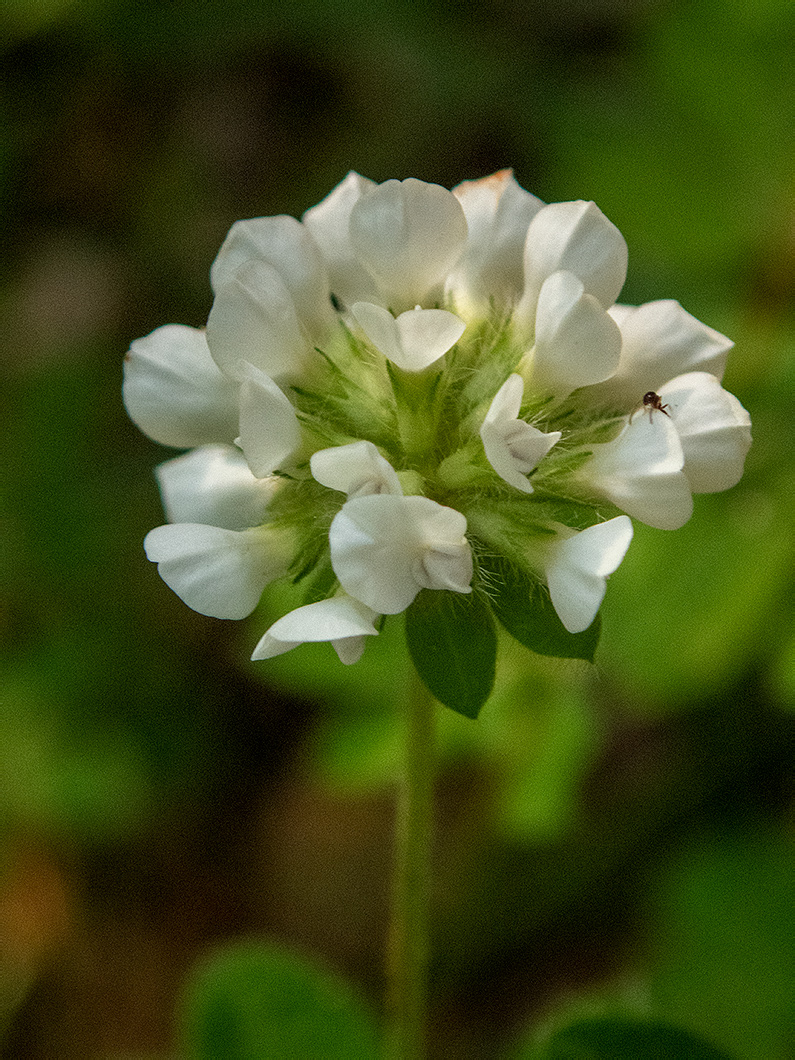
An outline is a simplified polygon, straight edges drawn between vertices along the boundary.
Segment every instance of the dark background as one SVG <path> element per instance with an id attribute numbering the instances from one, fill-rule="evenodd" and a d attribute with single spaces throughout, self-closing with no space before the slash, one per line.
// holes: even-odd
<path id="1" fill-rule="evenodd" d="M 432 1026 L 437 1057 L 487 1057 L 568 999 L 614 1000 L 694 1029 L 743 1059 L 774 1060 L 795 1056 L 795 979 L 793 489 L 795 242 L 795 12 L 789 0 L 482 0 L 303 0 L 291 5 L 241 0 L 13 0 L 3 6 L 0 117 L 0 361 L 4 439 L 0 568 L 0 1025 L 8 1058 L 175 1057 L 175 1005 L 188 968 L 216 943 L 249 935 L 288 942 L 349 976 L 375 1007 L 380 1004 L 397 736 L 394 720 L 407 675 L 398 620 L 354 668 L 341 668 L 329 646 L 308 647 L 266 664 L 246 661 L 261 632 L 286 606 L 276 590 L 247 623 L 222 623 L 192 613 L 162 584 L 140 548 L 146 531 L 163 521 L 151 468 L 169 455 L 128 422 L 120 398 L 122 356 L 131 340 L 168 321 L 202 326 L 211 304 L 207 271 L 229 225 L 240 217 L 305 211 L 353 168 L 376 181 L 414 176 L 448 186 L 513 165 L 518 182 L 547 201 L 592 197 L 625 235 L 631 252 L 625 302 L 671 297 L 737 342 L 725 382 L 753 414 L 755 440 L 743 482 L 727 494 L 697 498 L 693 521 L 675 534 L 639 526 L 629 555 L 609 586 L 597 667 L 540 660 L 505 644 L 497 693 L 477 723 L 441 716 Z"/>

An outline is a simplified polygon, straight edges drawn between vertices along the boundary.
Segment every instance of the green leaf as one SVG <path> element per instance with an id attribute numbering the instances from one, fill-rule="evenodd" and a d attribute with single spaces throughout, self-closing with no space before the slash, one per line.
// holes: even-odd
<path id="1" fill-rule="evenodd" d="M 494 682 L 496 658 L 496 631 L 488 606 L 478 593 L 465 594 L 436 590 L 422 590 L 406 613 L 406 635 L 410 656 L 421 678 L 431 692 L 440 702 L 468 718 L 475 719 L 491 692 Z"/>
<path id="2" fill-rule="evenodd" d="M 481 570 L 488 575 L 492 607 L 499 621 L 512 636 L 530 650 L 542 655 L 593 661 L 600 634 L 601 624 L 599 615 L 587 630 L 573 635 L 566 630 L 556 612 L 547 593 L 526 576 L 503 560 L 489 557 L 480 561 Z"/>
<path id="3" fill-rule="evenodd" d="M 185 993 L 182 1017 L 184 1053 L 191 1060 L 376 1060 L 380 1053 L 377 1027 L 373 1017 L 345 983 L 298 956 L 261 943 L 249 942 L 226 947 L 195 970 Z"/>
<path id="4" fill-rule="evenodd" d="M 685 1030 L 662 1023 L 624 1016 L 606 1016 L 581 1019 L 555 1031 L 543 1042 L 527 1045 L 511 1055 L 514 1060 L 618 1060 L 725 1060 L 729 1060 L 728 1055 Z"/>

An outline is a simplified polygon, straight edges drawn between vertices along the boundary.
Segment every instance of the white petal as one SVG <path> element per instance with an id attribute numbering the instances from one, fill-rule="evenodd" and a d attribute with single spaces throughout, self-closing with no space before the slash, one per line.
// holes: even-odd
<path id="1" fill-rule="evenodd" d="M 524 382 L 520 375 L 512 374 L 501 387 L 492 402 L 479 432 L 488 461 L 500 477 L 514 487 L 526 493 L 532 493 L 533 489 L 525 475 L 534 469 L 561 436 L 561 432 L 544 433 L 524 421 L 517 419 L 521 404 Z"/>
<path id="2" fill-rule="evenodd" d="M 212 445 L 202 447 L 159 465 L 155 470 L 168 520 L 172 523 L 200 523 L 236 530 L 257 526 L 264 522 L 268 504 L 277 488 L 278 479 L 257 479 L 251 472 L 243 454 L 233 446 Z"/>
<path id="3" fill-rule="evenodd" d="M 375 183 L 351 171 L 342 182 L 320 203 L 306 211 L 302 219 L 304 226 L 310 232 L 321 251 L 327 265 L 329 282 L 332 292 L 347 305 L 360 300 L 371 301 L 378 297 L 377 287 L 373 279 L 357 258 L 351 241 L 349 228 L 351 211 L 358 200 L 368 191 L 376 187 Z"/>
<path id="4" fill-rule="evenodd" d="M 348 500 L 332 523 L 329 536 L 332 564 L 335 573 L 345 591 L 381 614 L 394 614 L 405 611 L 422 587 L 469 592 L 472 573 L 472 554 L 465 537 L 466 521 L 464 516 L 423 496 L 399 497 L 381 494 Z"/>
<path id="5" fill-rule="evenodd" d="M 630 519 L 626 516 L 619 516 L 606 522 L 595 525 L 571 536 L 559 537 L 547 553 L 546 574 L 552 603 L 565 628 L 571 633 L 581 632 L 591 625 L 601 605 L 606 589 L 606 577 L 613 573 L 623 560 L 632 538 L 633 531 Z"/>
<path id="6" fill-rule="evenodd" d="M 401 314 L 397 317 L 396 322 L 404 355 L 403 364 L 398 365 L 409 371 L 419 371 L 433 363 L 450 350 L 461 337 L 466 327 L 465 322 L 453 313 L 437 309 L 424 309 L 417 307 Z"/>
<path id="7" fill-rule="evenodd" d="M 657 392 L 667 380 L 689 371 L 704 371 L 722 379 L 728 353 L 733 345 L 732 341 L 687 313 L 677 301 L 659 300 L 636 307 L 615 306 L 609 311 L 620 327 L 622 338 L 621 356 L 616 374 L 595 393 L 595 397 L 605 395 L 623 405 L 627 410 L 640 404 L 643 394 L 651 390 Z"/>
<path id="8" fill-rule="evenodd" d="M 241 266 L 232 278 L 218 289 L 207 323 L 207 338 L 213 358 L 226 375 L 238 378 L 240 361 L 254 365 L 270 376 L 278 379 L 293 378 L 299 374 L 311 352 L 309 340 L 302 331 L 292 298 L 280 275 L 269 263 L 253 260 Z"/>
<path id="9" fill-rule="evenodd" d="M 468 544 L 457 541 L 448 546 L 438 542 L 433 548 L 424 548 L 421 555 L 414 562 L 412 572 L 420 587 L 435 590 L 447 590 L 466 594 L 471 592 L 471 583 L 473 572 L 472 556 Z"/>
<path id="10" fill-rule="evenodd" d="M 634 417 L 613 441 L 593 446 L 593 456 L 577 473 L 594 489 L 630 515 L 649 525 L 663 529 L 676 529 L 684 525 L 691 516 L 693 504 L 689 483 L 683 471 L 684 456 L 677 432 L 670 418 L 660 413 L 650 415 L 645 412 Z"/>
<path id="11" fill-rule="evenodd" d="M 486 415 L 484 423 L 490 425 L 496 425 L 512 421 L 518 417 L 524 390 L 524 379 L 517 373 L 512 373 L 497 392 Z"/>
<path id="12" fill-rule="evenodd" d="M 301 427 L 293 407 L 288 399 L 271 378 L 251 365 L 243 365 L 244 377 L 240 390 L 240 444 L 252 473 L 259 478 L 264 478 L 283 466 L 295 452 L 301 441 Z"/>
<path id="13" fill-rule="evenodd" d="M 524 256 L 525 290 L 517 312 L 533 321 L 538 295 L 545 280 L 554 273 L 562 270 L 572 273 L 582 281 L 585 291 L 594 296 L 605 309 L 615 302 L 626 278 L 627 264 L 627 247 L 621 233 L 592 202 L 576 201 L 547 205 L 535 215 L 528 229 Z"/>
<path id="14" fill-rule="evenodd" d="M 370 340 L 388 359 L 405 371 L 418 372 L 429 366 L 441 357 L 458 341 L 466 327 L 465 322 L 452 313 L 443 310 L 415 308 L 402 313 L 395 319 L 389 311 L 377 305 L 358 301 L 351 308 L 351 312 Z"/>
<path id="15" fill-rule="evenodd" d="M 350 220 L 350 235 L 356 254 L 379 284 L 386 302 L 396 311 L 411 307 L 421 302 L 434 288 L 439 287 L 463 250 L 467 235 L 467 225 L 462 208 L 453 194 L 440 186 L 410 178 L 404 181 L 389 180 L 362 196 L 352 209 Z"/>
<path id="16" fill-rule="evenodd" d="M 287 571 L 287 561 L 272 529 L 264 528 L 237 531 L 199 524 L 170 524 L 153 529 L 145 538 L 144 547 L 149 560 L 157 563 L 160 576 L 187 605 L 199 613 L 212 617 L 231 619 L 242 619 L 254 610 L 266 585 Z"/>
<path id="17" fill-rule="evenodd" d="M 320 338 L 335 319 L 329 298 L 329 285 L 326 267 L 319 249 L 311 235 L 297 219 L 282 215 L 235 222 L 230 230 L 211 268 L 211 283 L 216 294 L 237 275 L 241 266 L 253 260 L 270 265 L 279 275 L 290 295 L 301 322 L 315 338 Z"/>
<path id="18" fill-rule="evenodd" d="M 252 655 L 252 660 L 262 660 L 282 654 L 301 644 L 328 641 L 333 644 L 343 662 L 350 663 L 357 661 L 364 649 L 365 637 L 378 634 L 373 622 L 379 615 L 363 604 L 347 596 L 338 596 L 301 607 L 291 612 L 273 624 L 256 646 Z"/>
<path id="19" fill-rule="evenodd" d="M 511 169 L 505 169 L 483 179 L 464 182 L 452 190 L 462 206 L 468 226 L 468 238 L 463 255 L 448 278 L 446 288 L 461 305 L 482 311 L 492 298 L 499 304 L 512 305 L 519 297 L 523 288 L 523 250 L 529 223 L 544 204 L 516 183 Z"/>
<path id="20" fill-rule="evenodd" d="M 373 443 L 366 441 L 359 441 L 318 451 L 311 456 L 310 465 L 313 477 L 324 486 L 347 493 L 350 497 L 384 493 L 401 496 L 402 490 L 397 474 L 389 463 L 379 452 Z"/>
<path id="21" fill-rule="evenodd" d="M 751 417 L 735 396 L 723 389 L 713 375 L 703 372 L 691 372 L 673 379 L 659 389 L 660 398 L 669 406 L 669 412 L 679 435 L 684 454 L 684 471 L 694 492 L 703 493 L 722 491 L 733 487 L 742 476 L 746 456 L 751 444 Z"/>
<path id="22" fill-rule="evenodd" d="M 621 303 L 617 303 L 610 307 L 608 311 L 611 317 L 621 329 L 624 325 L 634 313 L 638 307 L 631 306 Z"/>
<path id="23" fill-rule="evenodd" d="M 180 325 L 166 325 L 132 343 L 124 365 L 123 400 L 129 416 L 143 432 L 158 443 L 186 449 L 209 442 L 232 442 L 237 432 L 237 386 L 223 375 L 211 358 L 204 331 Z"/>
<path id="24" fill-rule="evenodd" d="M 537 307 L 533 364 L 533 382 L 535 387 L 553 392 L 561 398 L 579 387 L 598 383 L 610 377 L 618 367 L 621 350 L 621 334 L 617 325 L 594 296 L 586 293 L 582 283 L 572 272 L 558 271 L 547 278 L 540 291 Z"/>
<path id="25" fill-rule="evenodd" d="M 386 309 L 373 303 L 357 302 L 351 308 L 351 313 L 368 338 L 378 350 L 395 363 L 402 359 L 403 354 L 400 341 L 400 336 L 394 316 Z"/>

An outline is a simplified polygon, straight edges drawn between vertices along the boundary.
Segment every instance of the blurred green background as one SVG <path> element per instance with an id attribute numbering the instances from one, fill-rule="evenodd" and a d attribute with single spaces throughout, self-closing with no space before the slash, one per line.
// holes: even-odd
<path id="1" fill-rule="evenodd" d="M 697 498 L 693 521 L 675 534 L 639 526 L 629 555 L 609 585 L 597 667 L 540 660 L 506 642 L 497 692 L 475 724 L 449 713 L 441 717 L 432 1018 L 435 1057 L 491 1057 L 566 1002 L 620 1005 L 680 1024 L 746 1060 L 795 1057 L 795 623 L 793 617 L 795 330 L 795 9 L 790 0 L 301 0 L 287 6 L 262 0 L 6 0 L 0 12 L 2 95 L 0 102 L 0 370 L 4 441 L 0 567 L 0 1026 L 7 1058 L 169 1058 L 179 1054 L 173 1011 L 192 963 L 223 940 L 252 936 L 287 942 L 348 976 L 374 1007 L 380 1005 L 400 698 L 407 678 L 399 622 L 368 647 L 361 665 L 344 669 L 326 644 L 256 665 L 246 660 L 266 624 L 290 603 L 276 590 L 248 623 L 220 623 L 190 612 L 161 582 L 141 551 L 145 532 L 163 520 L 151 468 L 169 455 L 128 422 L 120 398 L 122 356 L 131 340 L 168 321 L 202 326 L 211 304 L 207 270 L 231 222 L 245 216 L 304 212 L 353 168 L 374 180 L 413 176 L 448 186 L 513 165 L 518 182 L 547 201 L 593 198 L 625 235 L 631 251 L 626 303 L 669 297 L 737 341 L 725 382 L 752 413 L 755 440 L 742 484 L 726 494 Z"/>

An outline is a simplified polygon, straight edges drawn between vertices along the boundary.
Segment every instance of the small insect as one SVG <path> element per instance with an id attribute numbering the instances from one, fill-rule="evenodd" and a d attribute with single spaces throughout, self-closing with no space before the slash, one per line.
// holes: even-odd
<path id="1" fill-rule="evenodd" d="M 667 410 L 670 406 L 663 403 L 661 398 L 655 391 L 648 391 L 643 395 L 642 402 L 643 411 L 649 410 L 650 421 L 652 420 L 653 412 L 657 411 L 661 412 L 670 418 L 670 414 Z"/>

